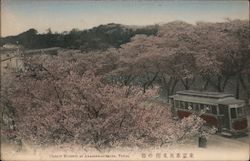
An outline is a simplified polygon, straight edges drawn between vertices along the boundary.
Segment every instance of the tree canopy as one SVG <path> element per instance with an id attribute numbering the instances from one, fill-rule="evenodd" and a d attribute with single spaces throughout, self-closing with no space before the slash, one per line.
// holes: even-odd
<path id="1" fill-rule="evenodd" d="M 64 48 L 79 49 L 86 51 L 95 50 L 105 50 L 111 47 L 118 48 L 122 44 L 129 42 L 131 37 L 137 34 L 141 34 L 152 35 L 156 34 L 158 30 L 158 26 L 150 26 L 134 28 L 133 27 L 110 23 L 112 24 L 102 25 L 86 30 L 73 29 L 68 32 L 57 33 L 53 33 L 49 27 L 46 33 L 42 34 L 38 34 L 38 32 L 34 29 L 30 29 L 16 36 L 12 36 L 1 38 L 0 44 L 1 46 L 8 43 L 16 44 L 17 41 L 27 49 L 35 49 L 44 48 L 55 47 L 55 46 Z"/>

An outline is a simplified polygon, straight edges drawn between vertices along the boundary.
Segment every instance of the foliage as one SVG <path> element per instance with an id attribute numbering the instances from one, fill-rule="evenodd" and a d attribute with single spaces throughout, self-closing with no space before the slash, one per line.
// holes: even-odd
<path id="1" fill-rule="evenodd" d="M 29 57 L 25 59 L 25 69 L 20 73 L 11 73 L 9 79 L 1 91 L 8 103 L 4 102 L 4 107 L 12 111 L 12 117 L 15 128 L 11 130 L 16 136 L 22 140 L 28 140 L 38 144 L 56 144 L 70 142 L 93 146 L 97 148 L 101 148 L 121 146 L 136 146 L 140 147 L 155 146 L 162 146 L 168 144 L 182 141 L 198 135 L 204 121 L 194 115 L 188 118 L 181 120 L 174 120 L 168 108 L 165 105 L 149 100 L 156 95 L 157 89 L 153 89 L 149 90 L 144 93 L 138 86 L 124 86 L 120 84 L 108 84 L 102 81 L 102 77 L 97 69 L 104 64 L 97 62 L 93 63 L 88 59 L 88 55 L 72 55 L 65 51 L 57 56 L 51 56 L 41 55 Z M 9 114 L 7 109 L 5 114 Z M 97 67 L 91 66 L 96 65 Z"/>
<path id="2" fill-rule="evenodd" d="M 220 23 L 211 23 L 199 22 L 195 25 L 188 24 L 184 22 L 178 21 L 171 22 L 161 26 L 159 26 L 159 30 L 156 36 L 138 35 L 134 36 L 129 43 L 124 44 L 119 51 L 120 55 L 118 66 L 113 72 L 128 78 L 125 84 L 140 82 L 144 89 L 145 90 L 154 84 L 159 84 L 163 91 L 161 92 L 167 96 L 173 94 L 176 87 L 187 90 L 193 87 L 200 90 L 209 90 L 208 86 L 213 90 L 223 92 L 231 79 L 235 85 L 236 91 L 236 97 L 239 97 L 239 89 L 241 84 L 243 90 L 247 89 L 246 80 L 249 73 L 249 64 L 250 58 L 248 45 L 249 41 L 246 36 L 249 32 L 247 29 L 249 25 L 247 21 L 237 20 L 230 20 Z"/>
<path id="3" fill-rule="evenodd" d="M 75 49 L 80 49 L 84 51 L 97 50 L 105 50 L 111 47 L 119 48 L 121 44 L 127 43 L 130 39 L 132 37 L 137 34 L 141 34 L 152 35 L 156 34 L 157 30 L 157 26 L 151 26 L 133 29 L 132 27 L 120 25 L 121 24 L 109 24 L 105 25 L 101 25 L 87 30 L 83 30 L 73 29 L 69 32 L 57 33 L 52 33 L 51 29 L 48 29 L 48 32 L 43 34 L 38 34 L 35 29 L 31 29 L 16 36 L 12 36 L 1 38 L 1 46 L 5 44 L 5 43 L 9 43 L 16 44 L 17 42 L 23 46 L 28 49 L 36 49 L 54 47 L 56 46 L 59 47 Z"/>
<path id="4" fill-rule="evenodd" d="M 15 122 L 15 126 L 11 128 L 11 135 L 15 135 L 25 140 L 32 140 L 38 144 L 50 144 L 71 141 L 82 144 L 94 146 L 97 148 L 123 146 L 137 146 L 141 147 L 152 146 L 163 146 L 172 143 L 180 142 L 195 136 L 207 136 L 212 129 L 204 129 L 203 122 L 196 114 L 178 121 L 174 119 L 166 105 L 158 103 L 150 99 L 159 91 L 167 96 L 173 94 L 176 88 L 183 89 L 197 88 L 205 91 L 209 86 L 218 91 L 223 92 L 231 80 L 235 86 L 235 92 L 238 97 L 240 87 L 246 91 L 250 90 L 246 84 L 246 78 L 250 78 L 249 67 L 249 52 L 247 35 L 248 31 L 248 22 L 239 20 L 230 20 L 222 23 L 208 23 L 200 22 L 194 25 L 178 21 L 156 27 L 160 30 L 154 35 L 154 30 L 141 31 L 129 29 L 112 24 L 100 26 L 88 31 L 80 31 L 75 29 L 68 33 L 61 34 L 60 38 L 66 47 L 81 48 L 86 52 L 71 50 L 61 50 L 57 56 L 35 55 L 24 59 L 25 69 L 20 73 L 10 73 L 6 80 L 2 91 L 5 119 L 6 124 Z M 27 37 L 36 37 L 36 30 L 30 30 Z M 87 51 L 91 49 L 108 49 L 104 51 Z M 51 31 L 46 34 L 52 36 Z M 198 87 L 199 82 L 202 86 Z"/>

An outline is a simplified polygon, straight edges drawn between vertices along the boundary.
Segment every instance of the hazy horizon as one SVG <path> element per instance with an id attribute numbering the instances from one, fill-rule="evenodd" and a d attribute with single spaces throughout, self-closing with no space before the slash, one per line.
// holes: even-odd
<path id="1" fill-rule="evenodd" d="M 249 18 L 249 11 L 248 1 L 244 0 L 240 1 L 178 1 L 171 0 L 165 1 L 135 1 L 137 0 L 124 1 L 120 0 L 114 1 L 109 0 L 105 1 L 101 0 L 95 1 L 85 0 L 87 1 L 71 0 L 67 1 L 63 0 L 54 0 L 48 1 L 36 0 L 2 0 L 2 36 L 4 37 L 19 34 L 31 28 L 35 28 L 40 33 L 44 33 L 49 28 L 51 28 L 52 32 L 58 32 L 69 31 L 74 28 L 77 28 L 81 30 L 87 29 L 104 24 L 113 23 L 136 26 L 142 26 L 167 23 L 173 21 L 178 20 L 193 24 L 199 21 L 212 22 L 221 22 L 225 21 L 225 18 L 248 20 Z"/>

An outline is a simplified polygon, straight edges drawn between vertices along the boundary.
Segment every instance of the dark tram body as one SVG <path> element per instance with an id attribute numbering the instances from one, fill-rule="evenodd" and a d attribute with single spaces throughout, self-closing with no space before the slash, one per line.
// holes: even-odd
<path id="1" fill-rule="evenodd" d="M 204 92 L 187 90 L 185 91 L 180 91 L 175 94 L 177 95 L 170 96 L 170 101 L 172 105 L 171 109 L 173 113 L 181 119 L 188 116 L 194 112 L 200 113 L 200 117 L 204 119 L 207 124 L 214 126 L 218 128 L 218 132 L 227 135 L 234 135 L 246 132 L 248 127 L 247 120 L 247 116 L 245 102 L 241 100 L 236 99 L 232 94 L 228 94 L 215 92 Z"/>

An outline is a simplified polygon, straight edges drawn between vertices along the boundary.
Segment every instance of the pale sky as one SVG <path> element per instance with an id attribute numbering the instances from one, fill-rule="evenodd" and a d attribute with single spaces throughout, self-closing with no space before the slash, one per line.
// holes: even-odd
<path id="1" fill-rule="evenodd" d="M 49 27 L 54 32 L 70 31 L 72 28 L 87 29 L 101 24 L 114 23 L 120 23 L 126 25 L 149 25 L 161 23 L 165 23 L 176 20 L 181 20 L 190 23 L 194 23 L 198 21 L 219 22 L 223 21 L 227 18 L 236 19 L 249 19 L 249 8 L 247 0 L 227 0 L 223 1 L 219 0 L 188 0 L 156 0 L 152 1 L 148 0 L 92 0 L 2 0 L 2 36 L 15 35 L 32 28 L 37 29 L 39 33 L 44 33 Z"/>

